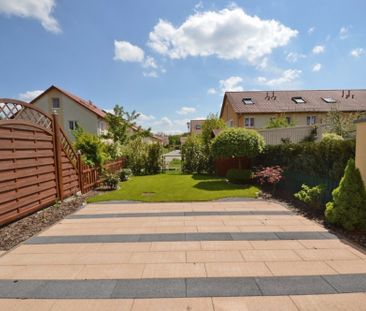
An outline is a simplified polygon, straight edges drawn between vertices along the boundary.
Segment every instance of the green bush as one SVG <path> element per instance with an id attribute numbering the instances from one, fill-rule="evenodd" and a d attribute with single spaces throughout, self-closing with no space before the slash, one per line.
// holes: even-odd
<path id="1" fill-rule="evenodd" d="M 108 158 L 106 151 L 106 145 L 101 138 L 85 131 L 79 126 L 73 133 L 75 138 L 74 147 L 75 149 L 80 151 L 82 155 L 83 161 L 87 164 L 91 166 L 96 166 L 101 167 Z"/>
<path id="2" fill-rule="evenodd" d="M 281 115 L 274 118 L 271 118 L 268 123 L 266 127 L 267 129 L 276 128 L 284 128 L 293 127 L 296 125 L 294 121 L 290 121 L 290 123 L 289 124 L 287 117 L 286 119 L 286 115 Z"/>
<path id="3" fill-rule="evenodd" d="M 345 139 L 341 136 L 337 134 L 333 133 L 324 133 L 322 136 L 322 141 L 325 142 L 330 142 L 335 140 L 342 141 Z"/>
<path id="4" fill-rule="evenodd" d="M 287 170 L 310 176 L 320 176 L 328 178 L 332 180 L 339 181 L 343 175 L 348 159 L 355 157 L 355 140 L 349 140 L 342 141 L 336 140 L 331 140 L 329 141 L 323 141 L 319 143 L 312 142 L 296 144 L 267 145 L 264 150 L 264 152 L 258 155 L 253 161 L 253 165 L 258 166 L 273 166 L 278 165 Z"/>
<path id="5" fill-rule="evenodd" d="M 124 151 L 124 155 L 126 159 L 127 168 L 130 168 L 134 176 L 144 175 L 145 174 L 145 170 L 148 153 L 147 155 L 147 144 L 145 143 L 144 142 L 142 137 L 138 137 L 134 139 L 129 141 L 129 142 L 126 147 L 125 145 Z"/>
<path id="6" fill-rule="evenodd" d="M 321 199 L 325 191 L 325 186 L 323 185 L 319 185 L 312 187 L 309 186 L 305 184 L 303 184 L 300 191 L 294 194 L 294 197 L 303 202 L 314 208 L 320 208 L 321 206 Z"/>
<path id="7" fill-rule="evenodd" d="M 234 183 L 245 184 L 249 182 L 251 178 L 252 174 L 253 173 L 249 170 L 233 169 L 229 169 L 226 175 L 226 177 L 230 182 Z"/>
<path id="8" fill-rule="evenodd" d="M 359 170 L 355 166 L 355 160 L 350 159 L 346 167 L 345 171 L 338 188 L 334 189 L 333 194 L 333 201 L 327 203 L 325 213 L 326 219 L 330 222 L 341 226 L 347 230 L 362 229 L 366 229 L 366 190 Z"/>
<path id="9" fill-rule="evenodd" d="M 145 173 L 148 174 L 156 174 L 160 172 L 161 172 L 162 166 L 162 152 L 163 150 L 161 145 L 157 143 L 147 145 L 147 156 L 145 166 Z"/>
<path id="10" fill-rule="evenodd" d="M 104 184 L 111 190 L 116 190 L 118 187 L 119 180 L 119 176 L 115 174 L 111 173 L 105 173 L 105 179 Z"/>
<path id="11" fill-rule="evenodd" d="M 204 152 L 202 141 L 195 135 L 190 135 L 182 147 L 182 171 L 185 173 L 201 173 L 206 171 L 207 167 L 207 157 Z"/>
<path id="12" fill-rule="evenodd" d="M 223 130 L 213 141 L 212 144 L 212 154 L 215 159 L 222 158 L 241 157 L 245 157 L 252 158 L 256 156 L 262 152 L 264 148 L 265 144 L 264 138 L 256 131 L 243 128 L 231 128 Z"/>
<path id="13" fill-rule="evenodd" d="M 121 170 L 120 170 L 118 174 L 119 176 L 120 181 L 127 181 L 132 174 L 132 173 L 131 169 L 125 168 Z"/>

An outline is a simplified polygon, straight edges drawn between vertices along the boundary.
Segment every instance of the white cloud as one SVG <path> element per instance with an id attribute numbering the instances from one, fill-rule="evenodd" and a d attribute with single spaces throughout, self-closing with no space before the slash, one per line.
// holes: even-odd
<path id="1" fill-rule="evenodd" d="M 208 94 L 212 95 L 216 94 L 216 89 L 214 88 L 209 88 L 207 91 Z"/>
<path id="2" fill-rule="evenodd" d="M 308 30 L 308 34 L 310 35 L 311 34 L 315 31 L 315 27 L 310 27 Z"/>
<path id="3" fill-rule="evenodd" d="M 38 20 L 44 28 L 48 31 L 55 33 L 60 33 L 61 29 L 56 19 L 52 15 L 56 2 L 55 0 L 0 0 L 0 14 L 12 15 L 25 18 L 32 18 Z"/>
<path id="4" fill-rule="evenodd" d="M 19 99 L 26 102 L 30 102 L 31 101 L 44 92 L 44 90 L 34 90 L 32 91 L 28 91 L 19 94 Z"/>
<path id="5" fill-rule="evenodd" d="M 190 114 L 196 112 L 196 108 L 192 107 L 188 107 L 184 106 L 179 110 L 175 112 L 180 115 L 185 115 Z"/>
<path id="6" fill-rule="evenodd" d="M 287 54 L 286 59 L 288 62 L 293 63 L 297 62 L 298 60 L 302 58 L 306 58 L 306 55 L 304 54 L 299 53 L 295 52 L 291 52 Z"/>
<path id="7" fill-rule="evenodd" d="M 195 12 L 202 10 L 204 6 L 202 1 L 199 1 L 194 7 Z"/>
<path id="8" fill-rule="evenodd" d="M 158 67 L 154 58 L 150 56 L 147 56 L 143 64 L 143 67 L 146 68 L 152 68 L 157 69 Z"/>
<path id="9" fill-rule="evenodd" d="M 227 91 L 242 91 L 244 90 L 242 86 L 240 84 L 243 80 L 241 77 L 237 76 L 231 76 L 225 80 L 221 80 L 219 81 L 221 93 L 223 94 Z"/>
<path id="10" fill-rule="evenodd" d="M 340 28 L 339 35 L 340 39 L 344 40 L 345 39 L 348 37 L 349 33 L 349 28 L 351 27 L 344 26 Z"/>
<path id="11" fill-rule="evenodd" d="M 258 83 L 268 85 L 268 86 L 277 87 L 289 84 L 299 78 L 302 72 L 301 70 L 293 69 L 289 69 L 284 71 L 283 72 L 278 78 L 270 79 L 268 79 L 264 77 L 258 77 L 257 80 Z"/>
<path id="12" fill-rule="evenodd" d="M 351 56 L 357 58 L 361 56 L 366 54 L 366 53 L 365 49 L 361 48 L 355 48 L 357 49 L 353 49 L 350 53 Z"/>
<path id="13" fill-rule="evenodd" d="M 140 47 L 133 45 L 130 43 L 126 41 L 121 41 L 115 40 L 114 43 L 114 60 L 118 60 L 126 62 L 143 62 L 144 60 L 144 52 Z"/>
<path id="14" fill-rule="evenodd" d="M 316 54 L 320 54 L 325 52 L 325 46 L 323 45 L 316 45 L 312 50 L 313 53 Z"/>
<path id="15" fill-rule="evenodd" d="M 139 118 L 138 116 L 137 121 L 145 122 L 147 121 L 151 121 L 156 119 L 155 116 L 151 115 L 147 115 L 143 113 L 140 112 L 139 114 Z"/>
<path id="16" fill-rule="evenodd" d="M 320 63 L 318 63 L 314 65 L 312 69 L 313 72 L 319 72 L 321 70 L 322 66 Z"/>
<path id="17" fill-rule="evenodd" d="M 154 71 L 144 71 L 143 74 L 144 77 L 156 78 L 158 77 L 158 73 L 157 72 L 153 70 Z"/>
<path id="18" fill-rule="evenodd" d="M 243 59 L 251 63 L 255 63 L 266 55 L 271 54 L 272 50 L 279 47 L 287 45 L 290 39 L 297 35 L 297 31 L 285 26 L 278 21 L 274 20 L 263 20 L 256 16 L 247 15 L 242 8 L 233 6 L 219 11 L 214 11 L 196 12 L 185 20 L 180 26 L 176 27 L 168 21 L 160 19 L 149 36 L 149 40 L 148 44 L 152 49 L 161 54 L 168 56 L 173 59 L 182 59 L 191 56 L 215 56 L 222 59 Z"/>

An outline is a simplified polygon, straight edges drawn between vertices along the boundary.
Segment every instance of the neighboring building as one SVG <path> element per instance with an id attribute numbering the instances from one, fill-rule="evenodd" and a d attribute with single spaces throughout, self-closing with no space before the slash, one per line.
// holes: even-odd
<path id="1" fill-rule="evenodd" d="M 206 120 L 200 119 L 202 120 L 191 120 L 188 124 L 188 129 L 191 135 L 192 134 L 201 134 L 202 130 L 202 126 L 205 121 Z"/>
<path id="2" fill-rule="evenodd" d="M 355 121 L 357 129 L 356 140 L 356 165 L 359 169 L 361 173 L 363 179 L 366 187 L 366 139 L 365 141 L 366 133 L 366 118 L 364 119 L 360 119 L 356 121 Z"/>
<path id="3" fill-rule="evenodd" d="M 107 127 L 105 120 L 106 113 L 103 111 L 90 101 L 85 100 L 53 85 L 29 103 L 40 108 L 50 115 L 53 111 L 57 112 L 60 124 L 63 128 L 68 137 L 72 140 L 74 140 L 72 132 L 78 126 L 80 126 L 87 131 L 93 134 L 98 135 L 102 134 L 106 131 Z"/>
<path id="4" fill-rule="evenodd" d="M 334 109 L 347 113 L 355 112 L 366 111 L 366 90 L 301 90 L 297 91 L 254 91 L 226 92 L 224 96 L 220 116 L 226 122 L 229 127 L 243 127 L 259 129 L 266 128 L 271 118 L 283 115 L 287 118 L 289 123 L 293 122 L 298 126 L 304 126 L 324 123 L 327 113 Z"/>

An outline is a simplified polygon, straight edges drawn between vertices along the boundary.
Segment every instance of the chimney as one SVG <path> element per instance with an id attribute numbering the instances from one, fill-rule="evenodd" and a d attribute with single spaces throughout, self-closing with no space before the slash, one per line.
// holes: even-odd
<path id="1" fill-rule="evenodd" d="M 272 91 L 272 99 L 275 99 L 275 93 L 276 92 Z"/>
<path id="2" fill-rule="evenodd" d="M 342 99 L 344 96 L 345 91 L 343 89 L 342 91 Z"/>
<path id="3" fill-rule="evenodd" d="M 346 96 L 346 98 L 349 98 L 350 96 L 350 90 L 348 90 L 348 92 Z"/>
<path id="4" fill-rule="evenodd" d="M 353 100 L 355 96 L 354 95 L 353 93 L 351 97 L 352 97 L 352 98 Z"/>

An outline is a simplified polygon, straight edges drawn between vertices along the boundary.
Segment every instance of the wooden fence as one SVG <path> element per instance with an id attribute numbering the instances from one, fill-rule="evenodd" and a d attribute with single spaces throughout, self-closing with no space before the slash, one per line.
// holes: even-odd
<path id="1" fill-rule="evenodd" d="M 75 151 L 58 122 L 56 114 L 49 116 L 38 108 L 21 101 L 10 99 L 0 99 L 0 226 L 20 218 L 52 204 L 58 200 L 62 200 L 80 191 L 85 194 L 102 181 L 101 171 L 90 168 L 81 162 L 80 157 Z M 112 172 L 121 169 L 123 164 L 122 160 L 107 163 L 105 169 Z"/>

